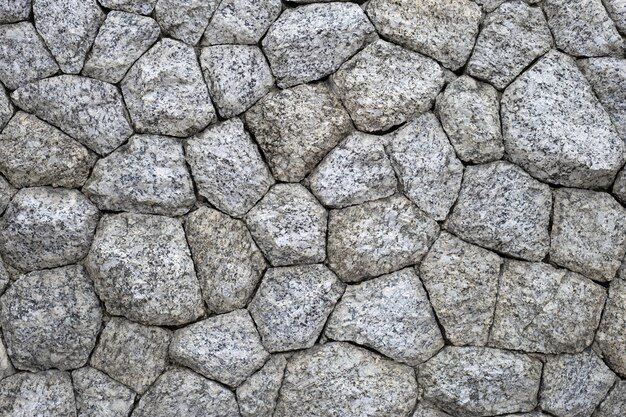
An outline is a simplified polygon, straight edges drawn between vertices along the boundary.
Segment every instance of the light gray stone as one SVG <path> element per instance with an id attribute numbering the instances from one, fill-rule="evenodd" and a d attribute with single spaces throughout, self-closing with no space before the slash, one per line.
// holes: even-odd
<path id="1" fill-rule="evenodd" d="M 283 9 L 280 0 L 222 0 L 213 15 L 204 33 L 202 40 L 202 45 L 237 44 L 257 44 L 273 22 L 277 19 Z"/>
<path id="2" fill-rule="evenodd" d="M 77 412 L 77 417 L 128 417 L 130 414 L 134 405 L 135 393 L 127 387 L 94 368 L 88 367 L 83 367 L 72 372 L 72 377 L 75 395 Z"/>
<path id="3" fill-rule="evenodd" d="M 273 355 L 259 371 L 254 374 L 238 387 L 236 393 L 241 417 L 272 417 L 277 401 L 280 387 L 281 387 L 285 369 L 287 362 L 283 355 Z"/>
<path id="4" fill-rule="evenodd" d="M 0 23 L 11 23 L 26 20 L 30 17 L 31 13 L 31 4 L 32 0 L 10 0 L 0 3 Z"/>
<path id="5" fill-rule="evenodd" d="M 622 169 L 618 174 L 613 184 L 612 191 L 613 196 L 622 204 L 626 204 L 626 170 Z"/>
<path id="6" fill-rule="evenodd" d="M 11 281 L 11 277 L 9 274 L 3 261 L 0 258 L 0 297 L 4 292 L 6 288 L 8 288 L 9 284 Z"/>
<path id="7" fill-rule="evenodd" d="M 11 185 L 4 177 L 0 176 L 0 214 L 4 212 L 10 201 L 17 191 L 16 189 L 11 186 Z"/>
<path id="8" fill-rule="evenodd" d="M 613 21 L 617 29 L 622 35 L 626 35 L 626 3 L 620 0 L 603 0 L 603 4 L 610 17 Z"/>
<path id="9" fill-rule="evenodd" d="M 11 362 L 3 342 L 0 337 L 0 380 L 8 377 L 16 373 L 16 371 Z"/>
<path id="10" fill-rule="evenodd" d="M 14 108 L 10 99 L 7 93 L 2 85 L 0 85 L 0 132 L 6 124 L 12 117 L 14 112 Z"/>
<path id="11" fill-rule="evenodd" d="M 482 6 L 483 10 L 487 12 L 491 12 L 497 8 L 503 3 L 506 1 L 504 0 L 472 0 L 477 4 Z M 526 2 L 530 3 L 537 0 L 531 0 Z"/>
<path id="12" fill-rule="evenodd" d="M 30 417 L 34 416 L 41 417 L 76 417 L 76 412 L 74 394 L 72 387 L 72 383 L 69 373 L 56 370 L 34 373 L 19 373 L 0 381 L 0 415 L 9 417 Z"/>
<path id="13" fill-rule="evenodd" d="M 420 401 L 417 407 L 411 415 L 410 417 L 451 417 L 450 415 L 444 412 L 439 410 L 426 402 Z"/>
<path id="14" fill-rule="evenodd" d="M 626 415 L 626 381 L 622 380 L 618 380 L 615 384 L 612 389 L 603 401 L 596 409 L 592 417 L 620 417 Z"/>
<path id="15" fill-rule="evenodd" d="M 219 0 L 158 0 L 155 9 L 155 18 L 159 23 L 165 34 L 191 45 L 195 45 L 199 42 L 212 15 L 219 4 Z"/>
<path id="16" fill-rule="evenodd" d="M 596 336 L 595 342 L 605 361 L 611 368 L 614 372 L 618 373 L 621 377 L 626 377 L 626 281 L 621 279 L 615 279 L 610 285 L 608 297 L 603 315 Z"/>
<path id="17" fill-rule="evenodd" d="M 130 13 L 135 13 L 145 15 L 150 15 L 154 9 L 156 4 L 157 0 L 99 0 L 100 4 L 105 7 L 111 9 L 124 11 Z"/>

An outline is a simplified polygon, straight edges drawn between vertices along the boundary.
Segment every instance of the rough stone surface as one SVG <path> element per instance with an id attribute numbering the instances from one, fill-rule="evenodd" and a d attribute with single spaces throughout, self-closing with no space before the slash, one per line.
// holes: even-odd
<path id="1" fill-rule="evenodd" d="M 0 85 L 0 131 L 12 117 L 14 112 L 14 108 L 9 97 L 7 93 L 2 85 Z"/>
<path id="2" fill-rule="evenodd" d="M 626 381 L 622 380 L 618 380 L 607 396 L 596 409 L 592 417 L 619 417 L 626 414 Z"/>
<path id="3" fill-rule="evenodd" d="M 134 405 L 135 393 L 127 387 L 94 368 L 88 367 L 83 367 L 72 372 L 72 378 L 75 394 L 77 413 L 77 417 L 128 417 L 130 414 Z"/>
<path id="4" fill-rule="evenodd" d="M 219 4 L 219 0 L 158 0 L 155 9 L 155 18 L 159 23 L 165 34 L 191 45 L 197 44 L 200 40 L 204 31 L 208 24 L 209 20 Z"/>
<path id="5" fill-rule="evenodd" d="M 0 381 L 0 415 L 15 417 L 29 417 L 33 416 L 50 417 L 76 417 L 76 412 L 74 394 L 72 387 L 72 383 L 69 373 L 56 370 L 34 373 L 19 373 Z"/>
<path id="6" fill-rule="evenodd" d="M 3 342 L 4 341 L 0 340 L 0 380 L 8 377 L 16 373 L 16 371 L 11 362 Z"/>
<path id="7" fill-rule="evenodd" d="M 10 23 L 25 20 L 30 17 L 31 7 L 32 0 L 11 0 L 9 1 L 3 1 L 0 5 L 0 23 Z"/>
<path id="8" fill-rule="evenodd" d="M 611 283 L 604 313 L 597 332 L 596 339 L 596 343 L 604 359 L 614 372 L 618 373 L 622 378 L 626 377 L 626 280 L 620 279 L 616 279 Z"/>
<path id="9" fill-rule="evenodd" d="M 450 415 L 444 412 L 439 410 L 431 405 L 420 400 L 417 407 L 413 413 L 410 417 L 451 417 Z"/>
<path id="10" fill-rule="evenodd" d="M 236 389 L 237 397 L 241 417 L 272 417 L 277 401 L 280 387 L 281 387 L 285 369 L 287 362 L 284 356 L 280 355 L 273 355 L 262 368 Z"/>
<path id="11" fill-rule="evenodd" d="M 623 1 L 617 0 L 604 0 L 603 4 L 610 17 L 613 21 L 618 30 L 622 35 L 626 35 L 626 5 Z"/>
<path id="12" fill-rule="evenodd" d="M 618 174 L 613 185 L 612 192 L 613 196 L 622 204 L 626 204 L 626 170 L 622 169 Z"/>
<path id="13" fill-rule="evenodd" d="M 204 33 L 201 44 L 208 45 L 231 44 L 257 44 L 261 38 L 281 13 L 282 7 L 280 0 L 221 0 Z"/>
<path id="14" fill-rule="evenodd" d="M 158 0 L 99 0 L 100 4 L 105 7 L 111 9 L 124 11 L 130 13 L 134 13 L 138 14 L 147 15 L 151 14 Z"/>
<path id="15" fill-rule="evenodd" d="M 11 186 L 11 185 L 4 177 L 0 176 L 0 214 L 4 212 L 10 201 L 17 191 L 16 189 Z"/>

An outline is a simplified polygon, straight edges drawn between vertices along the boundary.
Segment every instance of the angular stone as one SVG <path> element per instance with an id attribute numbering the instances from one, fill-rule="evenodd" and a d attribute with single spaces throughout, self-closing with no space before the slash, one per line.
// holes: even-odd
<path id="1" fill-rule="evenodd" d="M 430 112 L 420 116 L 391 135 L 387 149 L 393 166 L 397 174 L 404 193 L 422 210 L 428 215 L 436 220 L 444 220 L 459 195 L 463 174 L 463 165 L 457 158 L 455 152 L 435 115 Z"/>
<path id="2" fill-rule="evenodd" d="M 3 342 L 0 338 L 0 380 L 8 377 L 16 373 L 16 371 L 11 362 Z"/>
<path id="3" fill-rule="evenodd" d="M 490 339 L 490 344 L 495 347 L 532 352 L 549 353 L 571 353 L 580 352 L 592 343 L 595 331 L 599 324 L 607 292 L 600 286 L 578 274 L 564 269 L 557 269 L 548 264 L 517 261 L 505 261 L 500 280 L 500 286 Z"/>
<path id="4" fill-rule="evenodd" d="M 143 394 L 147 389 L 158 377 L 163 371 L 168 363 L 168 347 L 170 343 L 172 332 L 168 330 L 152 326 L 146 326 L 118 317 L 112 317 L 102 331 L 98 344 L 91 357 L 90 366 L 104 372 L 112 378 L 128 386 L 138 393 Z"/>
<path id="5" fill-rule="evenodd" d="M 626 35 L 626 3 L 620 0 L 603 0 L 603 4 L 608 14 L 613 21 L 617 29 L 622 35 Z"/>
<path id="6" fill-rule="evenodd" d="M 191 45 L 197 44 L 200 40 L 204 31 L 208 24 L 209 20 L 219 4 L 219 0 L 158 0 L 155 9 L 155 18 L 159 23 L 165 34 Z"/>
<path id="7" fill-rule="evenodd" d="M 614 128 L 608 115 L 596 98 L 591 88 L 571 58 L 561 53 L 552 51 L 547 54 L 509 86 L 504 93 L 501 102 L 502 127 L 505 147 L 511 161 L 521 166 L 537 179 L 565 186 L 587 188 L 605 187 L 611 184 L 618 170 L 624 163 L 625 146 Z"/>
<path id="8" fill-rule="evenodd" d="M 220 314 L 246 307 L 254 292 L 266 267 L 265 259 L 242 221 L 233 219 L 217 211 L 201 206 L 199 209 L 188 215 L 185 224 L 186 237 L 195 263 L 197 276 L 202 290 L 203 297 L 210 311 Z"/>
<path id="9" fill-rule="evenodd" d="M 450 415 L 441 411 L 429 404 L 422 401 L 420 401 L 417 407 L 413 413 L 410 417 L 451 417 Z"/>
<path id="10" fill-rule="evenodd" d="M 16 188 L 50 185 L 56 187 L 79 188 L 86 181 L 92 167 L 96 160 L 96 155 L 76 141 L 54 127 L 30 114 L 18 111 L 0 134 L 0 170 Z"/>
<path id="11" fill-rule="evenodd" d="M 7 270 L 6 269 L 4 262 L 0 259 L 0 297 L 4 292 L 6 288 L 8 288 L 10 281 L 11 283 L 11 278 Z"/>
<path id="12" fill-rule="evenodd" d="M 108 154 L 124 142 L 131 135 L 133 131 L 126 117 L 125 110 L 121 95 L 115 86 L 101 81 L 86 77 L 67 75 L 62 75 L 37 81 L 21 87 L 12 94 L 12 98 L 17 105 L 24 110 L 35 115 L 60 129 L 89 148 L 102 155 Z"/>
<path id="13" fill-rule="evenodd" d="M 124 11 L 130 13 L 135 13 L 145 15 L 150 15 L 155 7 L 157 0 L 99 0 L 100 4 L 105 7 L 111 9 Z"/>
<path id="14" fill-rule="evenodd" d="M 200 287 L 195 275 L 194 266 L 181 223 L 178 219 L 166 217 L 129 213 L 102 216 L 92 247 L 85 263 L 94 281 L 96 289 L 108 312 L 113 315 L 123 315 L 132 320 L 151 325 L 179 325 L 194 321 L 204 313 Z"/>
<path id="15" fill-rule="evenodd" d="M 16 189 L 11 186 L 11 185 L 4 177 L 0 176 L 0 214 L 4 212 L 10 201 L 17 191 Z"/>
<path id="16" fill-rule="evenodd" d="M 612 193 L 615 198 L 622 204 L 626 204 L 626 170 L 622 169 L 618 174 L 613 184 Z"/>
<path id="17" fill-rule="evenodd" d="M 275 409 L 287 362 L 284 356 L 280 355 L 273 355 L 259 371 L 254 374 L 238 387 L 236 393 L 241 417 L 272 417 Z"/>
<path id="18" fill-rule="evenodd" d="M 194 187 L 186 163 L 182 145 L 176 138 L 151 135 L 136 135 L 131 137 L 127 143 L 106 157 L 97 162 L 88 180 L 83 188 L 83 192 L 102 210 L 119 211 L 126 211 L 175 216 L 185 214 L 195 202 Z"/>
<path id="19" fill-rule="evenodd" d="M 269 353 L 265 350 L 251 317 L 247 311 L 242 309 L 221 315 L 215 316 L 180 329 L 175 332 L 169 350 L 169 355 L 172 360 L 190 368 L 208 378 L 216 380 L 224 384 L 234 387 L 238 386 L 257 370 L 261 368 L 269 357 Z"/>
<path id="20" fill-rule="evenodd" d="M 0 381 L 0 415 L 10 417 L 40 416 L 45 417 L 76 417 L 76 412 L 74 394 L 72 387 L 72 383 L 69 373 L 56 370 L 34 373 L 19 373 Z"/>
<path id="21" fill-rule="evenodd" d="M 0 85 L 0 131 L 12 117 L 14 112 L 14 108 L 9 97 L 7 93 L 2 85 Z"/>
<path id="22" fill-rule="evenodd" d="M 465 242 L 446 232 L 442 232 L 420 264 L 420 276 L 429 296 L 430 301 L 445 333 L 446 339 L 455 345 L 485 346 L 487 343 L 495 307 L 502 259 L 494 253 L 474 245 Z"/>
<path id="23" fill-rule="evenodd" d="M 326 257 L 326 246 L 327 212 L 323 207 L 307 189 L 299 184 L 277 184 L 270 190 L 256 206 L 251 209 L 245 217 L 245 221 L 252 235 L 263 253 L 273 266 L 282 266 L 294 264 L 323 262 Z"/>
<path id="24" fill-rule="evenodd" d="M 95 228 L 99 218 L 99 211 L 80 191 L 61 188 L 37 187 L 21 189 L 13 198 L 0 222 L 0 251 L 5 262 L 12 267 L 26 272 L 39 269 L 50 268 L 76 263 L 86 255 L 92 242 Z"/>
<path id="25" fill-rule="evenodd" d="M 242 121 L 234 118 L 210 127 L 198 134 L 193 138 L 186 141 L 185 147 L 187 159 L 199 194 L 206 198 L 212 205 L 231 216 L 240 217 L 249 211 L 267 192 L 275 182 L 256 145 L 244 128 Z"/>
<path id="26" fill-rule="evenodd" d="M 274 417 L 290 417 L 295 416 L 318 417 L 334 416 L 353 417 L 373 417 L 377 416 L 396 417 L 406 416 L 416 404 L 417 387 L 413 368 L 390 361 L 370 351 L 343 342 L 333 342 L 296 353 L 288 362 Z"/>
<path id="27" fill-rule="evenodd" d="M 9 1 L 3 1 L 0 5 L 0 23 L 11 23 L 26 20 L 30 17 L 31 8 L 31 4 L 32 0 L 13 0 Z"/>
<path id="28" fill-rule="evenodd" d="M 111 11 L 100 29 L 85 63 L 82 74 L 111 83 L 119 83 L 133 63 L 155 43 L 160 34 L 160 29 L 156 21 L 149 17 L 120 11 Z"/>
<path id="29" fill-rule="evenodd" d="M 626 381 L 622 380 L 618 380 L 603 402 L 597 407 L 592 417 L 620 417 L 626 415 Z"/>
<path id="30" fill-rule="evenodd" d="M 222 0 L 213 15 L 205 31 L 202 41 L 202 45 L 237 44 L 257 44 L 273 22 L 277 19 L 283 9 L 280 0 Z"/>
<path id="31" fill-rule="evenodd" d="M 135 62 L 121 82 L 121 86 L 125 101 L 136 130 L 141 132 L 182 137 L 191 135 L 205 128 L 214 118 L 215 114 L 204 79 L 193 48 L 175 40 L 164 38 Z"/>
<path id="32" fill-rule="evenodd" d="M 248 308 L 256 324 L 262 339 L 263 346 L 270 352 L 276 352 L 308 348 L 313 346 L 321 333 L 328 317 L 343 293 L 345 287 L 326 266 L 318 264 L 276 268 L 272 268 L 267 271 L 253 299 Z"/>
<path id="33" fill-rule="evenodd" d="M 605 361 L 611 368 L 614 372 L 618 373 L 622 378 L 626 377 L 626 280 L 617 279 L 612 281 L 609 289 L 609 293 L 604 312 L 596 336 L 595 342 Z"/>
<path id="34" fill-rule="evenodd" d="M 329 215 L 328 252 L 328 265 L 345 282 L 355 282 L 395 271 L 410 265 L 417 264 L 426 253 L 439 234 L 439 227 L 437 223 L 423 214 L 404 196 L 396 195 L 385 199 L 368 202 L 360 205 L 331 211 Z"/>
<path id="35" fill-rule="evenodd" d="M 72 377 L 76 399 L 77 417 L 128 417 L 130 414 L 134 405 L 135 394 L 131 389 L 116 381 L 100 371 L 90 367 L 86 367 L 72 371 Z"/>

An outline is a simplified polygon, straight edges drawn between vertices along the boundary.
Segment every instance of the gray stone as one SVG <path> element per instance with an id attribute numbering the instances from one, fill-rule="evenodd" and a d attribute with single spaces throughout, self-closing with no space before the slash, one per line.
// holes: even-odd
<path id="1" fill-rule="evenodd" d="M 0 381 L 0 415 L 10 417 L 76 417 L 76 412 L 74 394 L 72 387 L 72 383 L 69 373 L 56 370 L 34 373 L 19 373 Z"/>
<path id="2" fill-rule="evenodd" d="M 282 266 L 294 264 L 323 262 L 326 257 L 326 245 L 327 213 L 325 209 L 305 187 L 299 184 L 276 184 L 270 190 L 256 206 L 251 209 L 245 217 L 245 221 L 252 235 L 263 253 L 273 266 Z"/>
<path id="3" fill-rule="evenodd" d="M 589 85 L 571 57 L 554 51 L 548 53 L 510 85 L 504 93 L 501 102 L 501 110 L 503 133 L 506 150 L 511 161 L 521 166 L 535 177 L 547 182 L 566 186 L 586 188 L 606 187 L 611 184 L 618 170 L 624 163 L 625 146 L 614 128 L 608 115 L 598 101 Z"/>
<path id="4" fill-rule="evenodd" d="M 622 380 L 618 380 L 615 384 L 613 388 L 602 402 L 596 409 L 592 417 L 621 417 L 626 415 L 626 381 Z"/>
<path id="5" fill-rule="evenodd" d="M 257 44 L 273 22 L 277 19 L 283 9 L 280 0 L 222 0 L 213 15 L 204 33 L 202 44 L 207 45 L 232 44 Z"/>
<path id="6" fill-rule="evenodd" d="M 410 413 L 416 403 L 417 387 L 413 368 L 390 361 L 370 351 L 343 342 L 334 342 L 312 348 L 295 354 L 288 362 L 274 417 L 290 417 L 294 416 L 313 417 L 329 417 L 333 416 L 352 417 L 404 417 Z"/>
<path id="7" fill-rule="evenodd" d="M 421 113 L 429 109 L 444 83 L 444 76 L 441 67 L 434 61 L 417 53 L 385 41 L 379 40 L 369 45 L 341 66 L 337 72 L 332 75 L 330 79 L 358 129 L 364 131 L 385 131 L 396 125 L 403 123 L 413 115 Z"/>
<path id="8" fill-rule="evenodd" d="M 374 28 L 359 5 L 351 3 L 334 2 L 323 4 L 312 4 L 285 10 L 272 25 L 262 41 L 263 50 L 269 61 L 279 87 L 283 88 L 320 79 L 336 71 L 344 62 L 376 37 Z"/>
<path id="9" fill-rule="evenodd" d="M 447 339 L 455 345 L 485 346 L 487 343 L 495 307 L 502 259 L 493 252 L 465 242 L 446 232 L 442 232 L 420 264 L 420 276 L 425 287 L 428 292 L 429 298 Z"/>
<path id="10" fill-rule="evenodd" d="M 158 0 L 155 9 L 155 18 L 159 23 L 165 34 L 191 45 L 195 45 L 199 42 L 212 15 L 219 4 L 219 0 Z"/>
<path id="11" fill-rule="evenodd" d="M 452 347 L 448 346 L 423 365 L 418 368 L 418 382 L 424 391 L 424 398 L 432 402 L 446 412 L 459 416 L 483 416 L 507 413 L 530 411 L 536 406 L 541 377 L 542 365 L 540 361 L 522 354 L 502 350 L 479 347 Z"/>
<path id="12" fill-rule="evenodd" d="M 94 281 L 96 289 L 108 312 L 114 315 L 123 315 L 132 320 L 151 325 L 179 325 L 194 321 L 203 314 L 203 307 L 200 287 L 195 275 L 194 266 L 180 220 L 167 217 L 129 213 L 102 216 L 92 247 L 86 260 L 86 265 Z"/>
<path id="13" fill-rule="evenodd" d="M 14 108 L 10 99 L 7 93 L 2 85 L 0 85 L 0 131 L 12 117 L 14 112 Z"/>
<path id="14" fill-rule="evenodd" d="M 128 417 L 130 414 L 134 405 L 135 394 L 131 389 L 116 381 L 100 371 L 90 367 L 86 367 L 72 371 L 72 377 L 76 399 L 77 417 Z"/>
<path id="15" fill-rule="evenodd" d="M 82 74 L 111 83 L 119 83 L 133 63 L 155 43 L 160 34 L 160 29 L 157 23 L 152 18 L 122 11 L 111 11 L 100 29 L 85 63 Z"/>
<path id="16" fill-rule="evenodd" d="M 214 210 L 201 206 L 199 209 L 188 215 L 185 224 L 186 237 L 195 263 L 197 276 L 202 290 L 203 297 L 210 311 L 220 314 L 246 307 L 254 292 L 266 267 L 265 259 L 242 221 L 233 219 L 226 215 Z"/>
<path id="17" fill-rule="evenodd" d="M 50 185 L 56 187 L 79 188 L 84 184 L 96 159 L 96 155 L 79 143 L 56 128 L 30 114 L 18 111 L 0 134 L 0 170 L 12 184 L 18 187 L 26 187 Z"/>
<path id="18" fill-rule="evenodd" d="M 0 222 L 0 252 L 4 260 L 9 266 L 26 272 L 39 269 L 52 268 L 75 263 L 86 255 L 92 242 L 95 228 L 99 218 L 99 211 L 80 191 L 61 188 L 37 187 L 21 189 L 13 198 Z"/>
<path id="19" fill-rule="evenodd" d="M 420 400 L 417 407 L 411 415 L 410 417 L 451 417 L 450 415 L 444 412 L 439 410 L 431 405 Z"/>
<path id="20" fill-rule="evenodd" d="M 110 9 L 119 10 L 131 13 L 136 13 L 146 15 L 150 15 L 154 9 L 156 4 L 157 0 L 99 0 L 102 6 Z"/>
<path id="21" fill-rule="evenodd" d="M 578 274 L 564 269 L 557 269 L 548 264 L 517 261 L 510 260 L 505 262 L 501 276 L 497 303 L 490 338 L 490 344 L 495 347 L 532 352 L 549 353 L 571 353 L 580 352 L 591 344 L 600 320 L 607 292 L 600 286 Z"/>
<path id="22" fill-rule="evenodd" d="M 15 374 L 16 371 L 11 362 L 3 342 L 0 337 L 0 380 L 1 380 Z"/>
<path id="23" fill-rule="evenodd" d="M 168 330 L 152 326 L 146 326 L 118 317 L 112 317 L 103 330 L 100 336 L 99 341 L 91 357 L 90 365 L 131 388 L 142 395 L 164 370 L 168 362 L 168 347 L 170 343 L 172 332 Z"/>
<path id="24" fill-rule="evenodd" d="M 214 118 L 215 114 L 204 79 L 193 48 L 183 43 L 165 37 L 135 62 L 122 81 L 121 86 L 125 101 L 136 130 L 141 132 L 183 137 L 191 135 L 205 128 Z"/>
<path id="25" fill-rule="evenodd" d="M 4 212 L 10 201 L 17 191 L 16 189 L 11 186 L 11 185 L 4 177 L 0 176 L 0 214 Z"/>
<path id="26" fill-rule="evenodd" d="M 131 137 L 127 143 L 96 163 L 91 175 L 83 188 L 83 192 L 102 210 L 119 211 L 126 211 L 176 216 L 187 213 L 196 200 L 191 176 L 187 168 L 182 145 L 176 138 L 150 135 L 136 135 Z"/>
<path id="27" fill-rule="evenodd" d="M 30 17 L 31 8 L 31 4 L 32 0 L 11 0 L 7 1 L 3 1 L 0 5 L 0 23 L 11 23 L 26 20 Z"/>
<path id="28" fill-rule="evenodd" d="M 396 195 L 388 198 L 365 203 L 360 205 L 331 211 L 329 215 L 328 252 L 328 264 L 343 282 L 358 282 L 368 278 L 392 272 L 419 262 L 435 240 L 439 232 L 439 226 L 435 221 L 429 218 L 404 196 Z"/>
<path id="29" fill-rule="evenodd" d="M 542 260 L 548 251 L 550 240 L 548 229 L 552 205 L 552 195 L 548 186 L 534 179 L 520 168 L 507 162 L 498 161 L 486 164 L 466 167 L 459 198 L 446 223 L 446 228 L 466 241 L 518 258 L 537 261 Z"/>
<path id="30" fill-rule="evenodd" d="M 212 205 L 231 216 L 240 217 L 249 211 L 267 192 L 275 182 L 257 147 L 239 119 L 234 118 L 208 128 L 191 139 L 187 140 L 185 146 L 187 159 L 199 194 L 206 198 Z"/>
<path id="31" fill-rule="evenodd" d="M 611 368 L 614 372 L 618 373 L 622 377 L 626 377 L 626 280 L 618 279 L 612 281 L 609 289 L 609 293 L 604 312 L 600 325 L 597 332 L 595 342 L 605 361 Z"/>
<path id="32" fill-rule="evenodd" d="M 455 152 L 435 115 L 429 112 L 420 116 L 392 134 L 387 147 L 390 159 L 398 176 L 403 191 L 416 205 L 428 215 L 436 220 L 444 220 L 459 195 L 463 174 L 463 165 L 457 158 Z"/>
<path id="33" fill-rule="evenodd" d="M 487 12 L 491 12 L 497 8 L 503 3 L 506 1 L 504 0 L 472 0 L 477 4 L 482 6 L 483 10 Z M 529 4 L 533 1 L 538 1 L 536 0 L 526 0 Z"/>
<path id="34" fill-rule="evenodd" d="M 104 82 L 86 77 L 67 75 L 61 75 L 31 83 L 21 87 L 12 93 L 12 98 L 17 105 L 24 110 L 35 115 L 60 129 L 89 148 L 102 155 L 108 154 L 124 142 L 131 135 L 133 131 L 126 117 L 122 96 L 116 87 Z"/>
<path id="35" fill-rule="evenodd" d="M 6 288 L 8 288 L 9 284 L 11 281 L 11 277 L 5 267 L 4 263 L 0 258 L 0 297 L 4 292 Z"/>
<path id="36" fill-rule="evenodd" d="M 264 346 L 269 352 L 276 352 L 308 348 L 313 346 L 321 333 L 328 317 L 343 293 L 345 287 L 325 265 L 304 265 L 269 269 L 265 274 L 264 278 L 248 308 L 256 324 Z"/>
<path id="37" fill-rule="evenodd" d="M 620 0 L 603 0 L 603 4 L 610 17 L 613 21 L 617 29 L 622 35 L 626 35 L 626 3 Z"/>
<path id="38" fill-rule="evenodd" d="M 280 386 L 281 388 L 285 368 L 287 361 L 283 355 L 273 355 L 262 368 L 236 389 L 237 397 L 241 417 L 272 417 L 277 402 Z"/>
<path id="39" fill-rule="evenodd" d="M 615 198 L 622 204 L 626 204 L 626 170 L 622 169 L 618 174 L 613 185 L 612 189 L 612 193 Z"/>
<path id="40" fill-rule="evenodd" d="M 216 380 L 232 387 L 238 386 L 262 366 L 270 356 L 261 343 L 261 339 L 249 314 L 246 310 L 236 310 L 230 313 L 215 316 L 180 329 L 175 332 L 169 350 L 170 358 L 174 361 L 190 368 L 208 378 Z"/>

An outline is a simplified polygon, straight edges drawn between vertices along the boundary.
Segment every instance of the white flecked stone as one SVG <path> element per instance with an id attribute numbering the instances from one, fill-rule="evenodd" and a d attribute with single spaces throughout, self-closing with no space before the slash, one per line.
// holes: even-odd
<path id="1" fill-rule="evenodd" d="M 202 40 L 202 45 L 237 44 L 257 44 L 273 22 L 277 19 L 282 10 L 281 0 L 221 0 L 204 33 Z"/>

